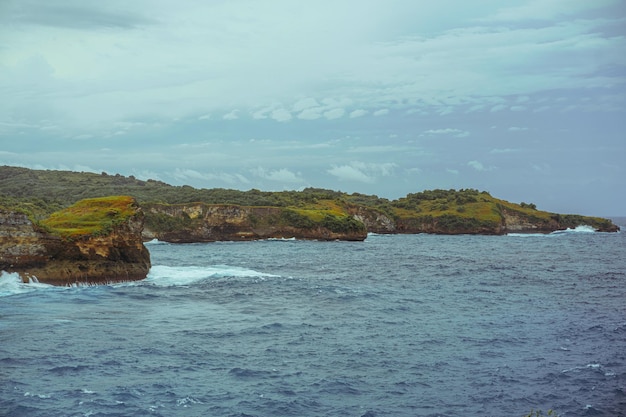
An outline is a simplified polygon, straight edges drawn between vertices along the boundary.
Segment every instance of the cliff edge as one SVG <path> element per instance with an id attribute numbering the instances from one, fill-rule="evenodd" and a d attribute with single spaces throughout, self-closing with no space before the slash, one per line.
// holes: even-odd
<path id="1" fill-rule="evenodd" d="M 19 273 L 25 283 L 34 278 L 40 282 L 56 285 L 97 284 L 145 279 L 150 269 L 150 256 L 142 241 L 142 234 L 144 218 L 143 212 L 132 197 L 106 197 L 82 200 L 67 208 L 54 213 L 46 219 L 34 223 L 27 214 L 5 207 L 0 207 L 0 270 Z"/>
<path id="2" fill-rule="evenodd" d="M 364 224 L 353 217 L 339 206 L 328 202 L 304 209 L 281 207 L 253 207 L 228 204 L 211 204 L 199 203 L 171 204 L 148 203 L 143 205 L 146 212 L 146 226 L 144 230 L 144 240 L 157 239 L 163 241 L 178 243 L 224 241 L 238 241 L 274 238 L 292 238 L 305 239 L 363 241 L 368 235 Z"/>

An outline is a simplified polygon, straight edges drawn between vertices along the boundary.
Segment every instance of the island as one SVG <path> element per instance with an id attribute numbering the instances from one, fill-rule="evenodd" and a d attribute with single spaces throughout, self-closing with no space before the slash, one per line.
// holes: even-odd
<path id="1" fill-rule="evenodd" d="M 450 190 L 428 190 L 409 194 L 394 201 L 375 196 L 313 188 L 297 191 L 265 192 L 257 190 L 199 189 L 188 186 L 174 186 L 155 180 L 142 181 L 130 176 L 65 171 L 35 170 L 20 167 L 0 166 L 0 270 L 19 272 L 26 281 L 35 277 L 40 281 L 59 285 L 90 284 L 145 279 L 150 267 L 150 256 L 143 242 L 155 239 L 173 243 L 256 240 L 268 238 L 363 241 L 369 233 L 388 234 L 413 234 L 417 233 L 501 235 L 511 233 L 549 233 L 585 225 L 599 232 L 616 232 L 620 229 L 610 219 L 572 214 L 560 214 L 540 210 L 532 203 L 513 203 L 491 196 L 488 192 L 472 189 Z"/>

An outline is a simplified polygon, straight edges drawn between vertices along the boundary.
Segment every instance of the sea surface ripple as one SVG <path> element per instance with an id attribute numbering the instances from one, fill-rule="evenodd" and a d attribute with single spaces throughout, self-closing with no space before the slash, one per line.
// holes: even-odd
<path id="1" fill-rule="evenodd" d="M 0 416 L 368 416 L 522 416 L 532 409 L 553 409 L 561 416 L 626 416 L 626 233 L 590 233 L 581 230 L 549 235 L 478 236 L 370 235 L 365 242 L 325 242 L 282 240 L 174 245 L 150 242 L 153 268 L 145 281 L 105 286 L 61 288 L 38 284 L 21 284 L 15 274 L 0 274 Z"/>

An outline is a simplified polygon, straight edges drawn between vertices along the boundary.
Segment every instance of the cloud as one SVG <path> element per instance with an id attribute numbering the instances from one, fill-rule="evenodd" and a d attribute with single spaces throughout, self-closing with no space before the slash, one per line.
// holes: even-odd
<path id="1" fill-rule="evenodd" d="M 489 151 L 490 154 L 501 154 L 512 153 L 516 153 L 520 151 L 519 149 L 509 148 L 505 148 L 503 149 L 499 148 L 495 148 Z"/>
<path id="2" fill-rule="evenodd" d="M 374 178 L 369 176 L 359 169 L 353 166 L 347 165 L 340 166 L 334 166 L 330 169 L 327 172 L 336 177 L 337 179 L 345 181 L 353 181 L 366 183 L 370 183 L 374 182 Z"/>
<path id="3" fill-rule="evenodd" d="M 322 113 L 322 108 L 320 107 L 316 107 L 314 108 L 307 108 L 300 112 L 297 117 L 300 119 L 309 120 L 314 120 L 318 119 L 322 116 L 321 111 Z"/>
<path id="4" fill-rule="evenodd" d="M 105 3 L 100 3 L 88 5 L 79 1 L 70 1 L 61 3 L 46 2 L 35 7 L 21 7 L 15 15 L 18 21 L 31 24 L 61 28 L 78 29 L 109 28 L 118 29 L 133 29 L 143 26 L 156 23 L 155 21 L 143 15 L 138 11 L 127 8 L 122 13 L 113 6 L 109 6 Z"/>
<path id="5" fill-rule="evenodd" d="M 259 167 L 252 170 L 251 171 L 254 175 L 263 179 L 279 182 L 288 183 L 301 183 L 305 181 L 300 175 L 293 172 L 288 169 L 284 168 L 269 171 L 261 167 Z"/>
<path id="6" fill-rule="evenodd" d="M 311 97 L 307 97 L 299 100 L 295 102 L 292 108 L 293 112 L 301 112 L 306 109 L 321 107 L 319 103 L 316 99 Z"/>
<path id="7" fill-rule="evenodd" d="M 481 162 L 474 160 L 467 162 L 467 165 L 473 168 L 477 171 L 491 171 L 495 169 L 495 167 L 485 167 Z"/>
<path id="8" fill-rule="evenodd" d="M 239 110 L 237 109 L 235 109 L 228 113 L 223 116 L 223 119 L 226 120 L 235 120 L 239 118 L 238 114 Z"/>
<path id="9" fill-rule="evenodd" d="M 448 7 L 443 4 L 424 7 L 411 2 L 368 5 L 355 21 L 353 2 L 308 4 L 297 11 L 275 5 L 242 7 L 239 1 L 197 3 L 178 9 L 165 2 L 149 3 L 139 0 L 120 9 L 121 2 L 64 2 L 59 7 L 44 1 L 32 0 L 19 7 L 9 5 L 0 15 L 0 38 L 4 39 L 3 66 L 0 70 L 0 87 L 16 98 L 0 105 L 1 122 L 34 122 L 39 112 L 62 124 L 61 131 L 76 126 L 92 131 L 116 120 L 136 119 L 147 115 L 172 120 L 196 114 L 226 114 L 231 121 L 238 113 L 228 113 L 235 107 L 259 120 L 271 113 L 258 110 L 279 103 L 297 118 L 325 121 L 324 113 L 343 107 L 352 117 L 389 114 L 391 102 L 399 112 L 428 110 L 430 114 L 448 115 L 469 104 L 475 112 L 482 106 L 497 111 L 529 103 L 536 92 L 580 88 L 611 88 L 622 83 L 619 76 L 607 74 L 607 68 L 622 68 L 625 60 L 614 52 L 624 48 L 623 36 L 608 36 L 619 22 L 610 16 L 594 19 L 573 18 L 536 27 L 525 25 L 501 25 L 498 19 L 533 15 L 538 9 L 550 15 L 561 9 L 568 16 L 599 8 L 576 2 L 574 7 L 552 0 L 527 2 L 524 7 L 461 8 L 458 18 L 433 19 Z M 318 31 L 313 16 L 324 20 L 325 31 Z M 494 103 L 493 98 L 511 97 L 512 104 Z M 422 22 L 410 25 L 407 15 Z M 349 32 L 344 24 L 349 18 L 352 23 Z M 59 29 L 74 24 L 72 32 Z"/>
<path id="10" fill-rule="evenodd" d="M 207 185 L 215 182 L 229 184 L 230 186 L 242 184 L 248 184 L 250 181 L 244 176 L 238 173 L 216 172 L 202 172 L 187 168 L 175 168 L 174 170 L 161 175 L 154 171 L 145 170 L 141 171 L 133 170 L 138 178 L 145 179 L 153 179 L 165 181 L 162 177 L 165 176 L 172 178 L 176 182 L 184 184 L 188 183 L 192 183 L 198 186 L 207 186 Z"/>
<path id="11" fill-rule="evenodd" d="M 469 136 L 471 134 L 467 131 L 453 128 L 444 128 L 442 129 L 432 129 L 425 131 L 424 130 L 424 134 L 429 135 L 452 135 L 452 136 L 460 138 Z"/>
<path id="12" fill-rule="evenodd" d="M 479 162 L 475 160 L 471 160 L 473 161 L 469 161 L 467 165 L 477 170 L 478 171 L 484 171 L 485 169 L 482 163 Z"/>
<path id="13" fill-rule="evenodd" d="M 178 180 L 184 181 L 189 179 L 202 180 L 208 180 L 212 178 L 210 175 L 204 174 L 198 171 L 190 169 L 182 169 L 178 168 L 171 174 Z"/>
<path id="14" fill-rule="evenodd" d="M 341 108 L 337 108 L 335 109 L 329 110 L 325 112 L 324 113 L 324 117 L 329 120 L 337 119 L 342 117 L 345 113 L 345 110 Z"/>
<path id="15" fill-rule="evenodd" d="M 337 178 L 337 179 L 345 181 L 352 181 L 366 183 L 374 183 L 379 177 L 386 177 L 394 175 L 395 170 L 397 167 L 397 163 L 369 163 L 358 161 L 354 161 L 349 164 L 337 166 L 334 166 L 326 171 Z"/>
<path id="16" fill-rule="evenodd" d="M 254 2 L 243 0 L 186 2 L 185 8 L 168 1 L 0 1 L 0 92 L 11 100 L 0 100 L 0 147 L 7 162 L 37 164 L 46 167 L 86 165 L 129 175 L 131 170 L 156 173 L 164 180 L 188 181 L 204 186 L 216 184 L 262 188 L 267 184 L 307 185 L 333 188 L 339 179 L 352 178 L 354 190 L 396 197 L 421 187 L 494 187 L 507 183 L 518 193 L 545 187 L 549 196 L 567 192 L 563 182 L 583 184 L 590 171 L 576 170 L 571 166 L 596 166 L 594 174 L 612 182 L 615 190 L 626 173 L 604 170 L 602 163 L 620 166 L 618 157 L 625 154 L 622 115 L 626 109 L 624 76 L 626 41 L 623 1 L 519 0 L 511 2 L 436 2 L 412 1 L 368 2 L 364 8 L 356 0 L 300 2 L 297 7 L 286 7 L 290 1 Z M 519 175 L 526 156 L 540 167 L 555 148 L 564 156 L 558 161 L 550 160 L 553 177 Z M 533 131 L 533 140 L 520 145 L 513 139 Z M 424 170 L 420 176 L 407 176 L 415 165 Z M 248 170 L 255 166 L 267 167 L 256 176 Z M 583 199 L 605 211 L 599 199 Z M 498 170 L 498 175 L 480 175 L 479 171 Z"/>
<path id="17" fill-rule="evenodd" d="M 284 122 L 288 121 L 292 119 L 292 116 L 290 112 L 286 110 L 281 108 L 282 109 L 277 109 L 273 111 L 272 110 L 271 118 L 275 120 L 280 122 Z"/>
<path id="18" fill-rule="evenodd" d="M 368 111 L 367 111 L 363 109 L 359 109 L 352 111 L 349 115 L 350 118 L 358 118 L 364 116 L 368 114 Z"/>
<path id="19" fill-rule="evenodd" d="M 576 14 L 582 11 L 600 8 L 615 3 L 615 0 L 597 0 L 593 2 L 581 1 L 559 0 L 530 0 L 519 6 L 505 7 L 500 9 L 485 20 L 508 21 L 517 21 L 526 19 L 535 20 L 549 20 L 561 16 Z"/>

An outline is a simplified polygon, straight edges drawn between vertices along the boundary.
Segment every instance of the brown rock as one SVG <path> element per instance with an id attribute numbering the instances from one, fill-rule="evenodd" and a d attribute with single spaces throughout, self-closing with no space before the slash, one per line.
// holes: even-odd
<path id="1" fill-rule="evenodd" d="M 34 277 L 40 282 L 56 285 L 96 284 L 145 279 L 150 269 L 150 256 L 142 241 L 141 233 L 143 228 L 143 213 L 136 207 L 136 213 L 121 224 L 114 227 L 110 234 L 99 236 L 81 236 L 73 240 L 65 239 L 36 227 L 25 214 L 0 210 L 0 269 L 9 272 L 18 272 L 25 282 Z"/>

